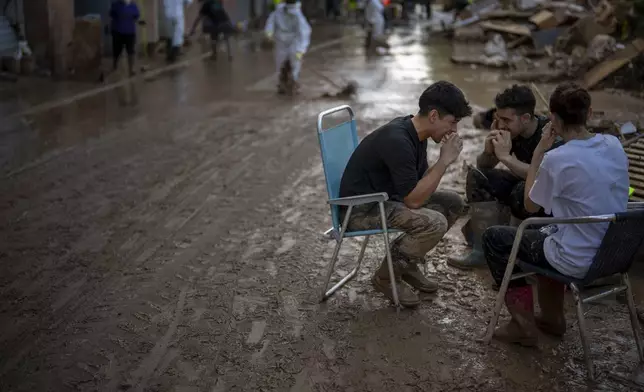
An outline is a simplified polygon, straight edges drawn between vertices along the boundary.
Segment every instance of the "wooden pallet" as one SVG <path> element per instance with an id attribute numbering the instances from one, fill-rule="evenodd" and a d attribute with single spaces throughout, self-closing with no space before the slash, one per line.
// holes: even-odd
<path id="1" fill-rule="evenodd" d="M 623 143 L 629 162 L 629 172 L 630 186 L 635 189 L 634 194 L 629 198 L 633 201 L 637 201 L 644 202 L 644 134 Z"/>

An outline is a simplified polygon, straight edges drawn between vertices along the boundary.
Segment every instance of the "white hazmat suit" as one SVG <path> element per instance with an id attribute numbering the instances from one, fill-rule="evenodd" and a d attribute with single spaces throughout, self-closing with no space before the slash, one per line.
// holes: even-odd
<path id="1" fill-rule="evenodd" d="M 384 32 L 385 23 L 384 14 L 384 6 L 381 0 L 369 0 L 365 9 L 365 18 L 370 25 L 372 30 L 372 37 L 375 39 L 382 39 Z"/>
<path id="2" fill-rule="evenodd" d="M 277 71 L 279 73 L 285 61 L 290 60 L 292 71 L 292 76 L 294 81 L 298 80 L 301 67 L 301 57 L 307 50 L 310 43 L 311 28 L 301 10 L 299 3 L 291 4 L 280 3 L 277 7 L 270 15 L 267 21 L 265 29 L 266 35 L 274 39 L 275 43 L 275 47 L 274 52 Z"/>
<path id="3" fill-rule="evenodd" d="M 165 20 L 166 20 L 166 34 L 167 38 L 171 38 L 173 48 L 182 47 L 184 42 L 185 26 L 184 6 L 192 4 L 192 0 L 163 0 Z"/>

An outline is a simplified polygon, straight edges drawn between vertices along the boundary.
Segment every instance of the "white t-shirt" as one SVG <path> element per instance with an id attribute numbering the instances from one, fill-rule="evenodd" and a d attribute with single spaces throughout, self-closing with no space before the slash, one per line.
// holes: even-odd
<path id="1" fill-rule="evenodd" d="M 529 195 L 531 200 L 544 208 L 545 212 L 559 218 L 609 214 L 626 211 L 628 202 L 628 160 L 619 140 L 614 136 L 598 134 L 587 140 L 572 140 L 561 146 L 546 153 L 544 157 Z M 558 225 L 558 230 L 544 241 L 544 253 L 549 263 L 562 274 L 578 278 L 585 277 L 607 229 L 608 223 Z"/>

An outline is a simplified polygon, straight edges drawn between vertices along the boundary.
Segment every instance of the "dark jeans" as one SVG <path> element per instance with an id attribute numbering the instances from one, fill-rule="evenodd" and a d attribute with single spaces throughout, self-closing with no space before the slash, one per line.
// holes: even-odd
<path id="1" fill-rule="evenodd" d="M 508 226 L 494 226 L 487 229 L 484 233 L 482 239 L 482 243 L 484 255 L 493 278 L 497 285 L 501 285 L 510 255 L 517 230 L 517 228 Z M 520 244 L 517 258 L 523 262 L 551 270 L 555 270 L 546 259 L 543 247 L 547 235 L 535 229 L 529 229 L 524 231 Z M 510 282 L 509 287 L 518 287 L 527 285 L 526 279 L 517 279 Z M 521 272 L 520 268 L 515 266 L 513 273 L 517 273 Z"/>
<path id="2" fill-rule="evenodd" d="M 227 53 L 230 58 L 232 51 L 231 53 L 230 36 L 234 34 L 234 29 L 232 25 L 228 23 L 216 24 L 212 23 L 209 27 L 205 29 L 210 36 L 211 44 L 213 53 L 213 57 L 217 57 L 217 50 L 218 44 L 220 40 L 220 36 L 223 36 L 223 39 L 226 45 Z"/>
<path id="3" fill-rule="evenodd" d="M 340 11 L 339 0 L 326 0 L 326 16 L 329 17 L 339 18 L 340 16 Z"/>
<path id="4" fill-rule="evenodd" d="M 513 216 L 519 219 L 526 219 L 530 217 L 541 216 L 546 216 L 542 210 L 534 214 L 526 212 L 524 204 L 525 180 L 506 170 L 498 169 L 480 169 L 487 179 L 473 173 L 468 173 L 466 184 L 466 190 L 468 201 L 471 202 L 497 201 L 509 207 Z"/>
<path id="5" fill-rule="evenodd" d="M 128 57 L 133 58 L 135 51 L 135 46 L 136 38 L 134 34 L 123 34 L 116 32 L 112 32 L 113 48 L 113 55 L 114 67 L 118 66 L 118 61 L 124 49 L 128 55 Z"/>

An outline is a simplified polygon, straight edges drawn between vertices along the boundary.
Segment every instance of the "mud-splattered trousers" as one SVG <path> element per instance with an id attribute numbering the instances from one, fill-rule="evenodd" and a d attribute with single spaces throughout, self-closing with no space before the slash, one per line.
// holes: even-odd
<path id="1" fill-rule="evenodd" d="M 448 191 L 435 191 L 421 209 L 409 209 L 403 202 L 385 201 L 385 212 L 388 228 L 402 230 L 404 233 L 391 242 L 391 253 L 396 273 L 408 268 L 409 263 L 424 263 L 424 255 L 435 247 L 458 218 L 464 214 L 465 204 L 461 196 L 454 192 Z M 381 228 L 380 214 L 378 204 L 354 207 L 348 225 L 349 231 L 377 229 Z"/>
<path id="2" fill-rule="evenodd" d="M 501 285 L 508 262 L 517 230 L 517 227 L 505 226 L 492 226 L 483 233 L 482 240 L 483 251 L 489 268 L 493 278 L 497 285 Z M 544 242 L 547 235 L 536 229 L 526 229 L 520 243 L 517 259 L 533 265 L 548 269 L 555 270 L 547 260 L 544 253 Z M 515 279 L 510 282 L 509 287 L 520 287 L 529 284 L 523 279 Z M 515 266 L 513 273 L 517 273 L 521 272 L 520 268 Z"/>
<path id="3" fill-rule="evenodd" d="M 479 169 L 487 178 L 487 180 L 470 169 L 468 173 L 466 181 L 466 195 L 469 203 L 478 202 L 492 201 L 496 200 L 500 203 L 509 207 L 513 216 L 522 220 L 534 216 L 545 216 L 542 210 L 535 214 L 528 213 L 525 209 L 524 202 L 525 180 L 506 170 L 493 168 L 494 169 Z"/>

